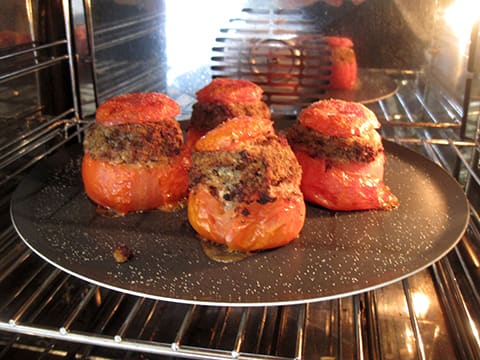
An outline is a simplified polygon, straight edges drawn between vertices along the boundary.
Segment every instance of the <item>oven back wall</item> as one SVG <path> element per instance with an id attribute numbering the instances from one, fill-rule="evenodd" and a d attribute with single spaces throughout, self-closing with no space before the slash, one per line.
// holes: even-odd
<path id="1" fill-rule="evenodd" d="M 75 38 L 83 104 L 102 101 L 119 93 L 139 91 L 158 91 L 166 93 L 182 105 L 182 118 L 189 118 L 196 91 L 207 84 L 213 76 L 228 76 L 247 79 L 258 76 L 258 64 L 263 62 L 270 70 L 284 72 L 275 76 L 277 81 L 270 81 L 269 88 L 281 86 L 293 74 L 289 64 L 302 68 L 319 66 L 298 59 L 306 36 L 346 36 L 354 41 L 358 64 L 362 68 L 387 70 L 392 73 L 406 73 L 417 76 L 430 66 L 431 58 L 431 44 L 442 9 L 432 0 L 408 1 L 385 0 L 345 1 L 304 0 L 300 1 L 277 0 L 253 1 L 237 0 L 228 2 L 216 0 L 197 2 L 181 0 L 112 0 L 93 2 L 74 0 L 72 9 L 76 29 Z M 293 93 L 296 84 L 291 83 L 287 90 Z M 95 109 L 90 107 L 88 113 Z"/>

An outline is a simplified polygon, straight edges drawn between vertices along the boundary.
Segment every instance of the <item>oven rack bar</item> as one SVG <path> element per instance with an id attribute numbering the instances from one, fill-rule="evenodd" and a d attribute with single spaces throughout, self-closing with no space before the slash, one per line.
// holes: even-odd
<path id="1" fill-rule="evenodd" d="M 20 50 L 15 52 L 0 56 L 0 61 L 5 69 L 11 69 L 5 73 L 0 74 L 0 85 L 8 81 L 22 77 L 26 75 L 34 73 L 40 70 L 48 68 L 58 63 L 68 60 L 69 56 L 67 53 L 56 56 L 48 56 L 42 52 L 49 51 L 61 46 L 65 48 L 67 44 L 67 40 L 60 40 L 47 44 L 37 45 L 33 42 L 29 48 Z M 15 63 L 19 62 L 25 65 L 19 67 Z"/>
<path id="2" fill-rule="evenodd" d="M 139 351 L 150 354 L 170 356 L 192 359 L 210 359 L 214 360 L 237 359 L 241 360 L 244 359 L 272 359 L 285 360 L 289 358 L 280 357 L 264 356 L 256 354 L 242 354 L 235 351 L 230 352 L 226 351 L 210 349 L 204 349 L 185 346 L 177 347 L 175 343 L 170 344 L 158 343 L 143 343 L 139 341 L 121 340 L 117 338 L 106 337 L 99 335 L 91 336 L 80 333 L 72 332 L 63 333 L 60 331 L 48 329 L 43 329 L 21 325 L 7 324 L 0 322 L 0 330 L 8 331 L 59 340 L 91 345 L 114 348 L 126 351 Z"/>
<path id="3" fill-rule="evenodd" d="M 212 351 L 208 348 L 198 349 L 194 347 L 182 346 L 181 341 L 192 322 L 193 315 L 198 311 L 198 307 L 194 306 L 190 307 L 186 313 L 181 327 L 172 343 L 150 343 L 144 344 L 143 341 L 133 340 L 123 336 L 131 321 L 131 317 L 138 312 L 138 308 L 143 305 L 144 299 L 137 299 L 137 305 L 133 307 L 120 328 L 113 337 L 106 337 L 69 330 L 70 326 L 61 325 L 57 329 L 43 328 L 38 326 L 24 325 L 20 322 L 21 318 L 18 314 L 25 314 L 30 307 L 37 308 L 38 305 L 28 304 L 22 304 L 19 311 L 6 322 L 2 322 L 0 329 L 23 334 L 46 337 L 58 340 L 68 340 L 74 342 L 99 346 L 107 346 L 119 349 L 190 358 L 200 358 L 204 356 L 215 359 L 248 358 L 248 354 L 241 353 L 238 345 L 242 342 L 238 340 L 232 350 L 218 353 L 218 350 Z M 378 333 L 373 339 L 380 339 L 382 331 L 378 331 L 378 305 L 377 294 L 387 290 L 383 289 L 352 298 L 355 323 L 354 328 L 357 355 L 361 355 L 368 351 L 378 354 L 371 358 L 381 358 L 381 346 L 378 342 L 364 345 L 366 337 L 372 342 L 371 334 Z M 438 267 L 451 266 L 442 264 L 450 260 L 444 259 L 441 263 L 434 265 L 432 270 L 438 282 L 437 286 L 448 284 L 448 291 L 441 291 L 444 303 L 456 309 L 450 313 L 456 314 L 456 319 L 449 319 L 459 332 L 472 339 L 471 343 L 475 344 L 474 328 L 468 327 L 472 322 L 469 313 L 468 302 L 460 295 L 460 304 L 457 297 L 463 292 L 452 270 L 439 272 Z M 408 305 L 408 318 L 411 323 L 417 346 L 418 359 L 426 359 L 421 332 L 418 325 L 419 321 L 413 303 L 410 286 L 410 279 L 402 281 L 404 296 Z M 306 348 L 309 344 L 308 338 L 304 334 L 303 316 L 298 316 L 298 320 L 296 344 L 302 344 L 298 349 Z M 91 287 L 88 293 L 87 301 L 76 307 L 74 312 L 69 315 L 70 319 L 76 318 L 87 302 L 92 301 L 93 295 L 99 288 Z M 473 345 L 469 347 L 463 347 L 461 351 L 468 358 L 473 358 L 478 348 Z M 236 339 L 243 339 L 246 319 L 238 329 Z M 336 353 L 341 355 L 345 351 L 340 344 L 336 344 Z M 474 228 L 477 237 L 472 241 L 479 245 L 478 229 Z M 244 309 L 242 319 L 248 318 L 248 309 Z M 52 279 L 58 275 L 54 271 L 48 278 Z M 345 303 L 347 300 L 338 300 L 331 303 Z M 363 323 L 368 318 L 368 331 Z M 309 304 L 306 309 L 310 310 L 315 305 Z M 435 161 L 441 163 L 441 158 L 434 158 Z M 336 312 L 332 311 L 331 316 L 335 317 Z M 274 357 L 274 359 L 281 359 L 285 357 Z M 471 281 L 473 289 L 475 281 Z M 34 299 L 41 298 L 37 294 Z M 371 309 L 368 313 L 363 309 Z M 302 357 L 294 356 L 295 360 Z M 307 314 L 307 319 L 313 315 Z M 430 147 L 428 143 L 424 146 Z M 466 338 L 462 336 L 463 342 Z M 68 325 L 73 321 L 69 320 Z M 266 358 L 271 358 L 269 354 Z"/>
<path id="4" fill-rule="evenodd" d="M 459 346 L 451 345 L 463 358 L 474 358 L 479 352 L 478 338 L 475 334 L 475 316 L 480 306 L 479 299 L 474 287 L 478 280 L 478 261 L 474 252 L 468 251 L 469 247 L 480 247 L 477 207 L 472 206 L 472 217 L 467 234 L 454 252 L 429 269 L 393 285 L 349 298 L 286 308 L 264 308 L 259 316 L 254 309 L 237 309 L 227 308 L 208 310 L 201 306 L 181 306 L 152 301 L 116 293 L 94 286 L 89 286 L 40 262 L 32 266 L 32 252 L 20 244 L 12 228 L 1 234 L 0 245 L 5 258 L 0 287 L 5 286 L 7 279 L 24 272 L 27 267 L 33 272 L 26 283 L 20 284 L 16 298 L 0 305 L 0 330 L 25 336 L 46 337 L 56 341 L 69 341 L 90 346 L 81 350 L 93 353 L 98 347 L 186 358 L 241 359 L 255 358 L 274 359 L 307 359 L 315 351 L 338 358 L 349 357 L 380 359 L 387 357 L 390 345 L 382 343 L 389 333 L 394 331 L 385 319 L 391 293 L 400 293 L 406 308 L 405 326 L 409 329 L 415 354 L 418 359 L 428 359 L 427 348 L 428 338 L 422 313 L 417 307 L 415 295 L 420 283 L 430 283 L 430 290 L 438 294 L 442 306 L 449 309 L 446 313 L 449 333 L 458 337 Z M 478 177 L 470 164 L 471 152 L 478 149 L 478 142 L 460 137 L 455 129 L 393 127 L 383 130 L 388 134 L 393 129 L 400 133 L 387 138 L 401 143 L 421 152 L 451 172 L 454 168 L 453 162 L 459 163 L 469 175 L 468 181 L 479 186 Z M 405 102 L 410 90 L 401 87 L 401 95 L 373 105 L 375 111 L 389 119 L 402 117 L 413 122 L 425 116 L 431 118 L 434 111 L 430 106 L 439 106 L 447 122 L 462 115 L 446 98 L 437 94 L 433 105 L 416 96 Z M 52 324 L 44 324 L 38 318 L 42 312 L 34 309 L 46 309 L 61 298 L 69 286 L 87 288 L 76 292 L 84 300 L 65 308 L 65 321 L 57 320 Z M 147 330 L 159 315 L 172 309 L 185 313 L 171 340 L 147 337 Z M 189 344 L 189 335 L 208 311 L 214 312 L 217 320 L 207 336 L 210 340 L 201 344 Z M 116 315 L 105 305 L 95 305 L 98 298 L 113 298 L 114 309 L 128 302 L 133 303 L 114 330 L 109 329 Z M 85 328 L 77 324 L 83 312 L 93 306 L 105 313 L 96 328 Z M 281 334 L 289 339 L 292 351 L 287 355 L 276 353 L 274 348 L 282 347 L 281 340 L 267 350 L 262 348 L 262 337 L 271 338 Z M 258 318 L 262 335 L 251 351 L 247 351 L 251 324 Z M 130 334 L 130 328 L 134 326 L 134 320 L 147 307 L 149 313 L 136 337 Z M 225 325 L 234 317 L 236 326 L 229 349 L 221 346 L 230 329 Z M 309 326 L 326 313 L 324 327 L 320 334 Z M 53 286 L 31 287 L 37 278 Z M 353 345 L 344 339 L 354 339 Z M 276 319 L 273 329 L 271 317 Z"/>
<path id="5" fill-rule="evenodd" d="M 457 342 L 461 342 L 465 344 L 459 350 L 461 354 L 460 358 L 480 359 L 480 344 L 474 318 L 472 316 L 472 309 L 480 307 L 480 298 L 477 293 L 476 286 L 478 275 L 475 275 L 467 264 L 473 264 L 473 267 L 478 269 L 479 265 L 476 252 L 464 250 L 469 249 L 472 242 L 480 245 L 480 235 L 478 227 L 478 214 L 475 208 L 470 206 L 471 218 L 466 233 L 459 244 L 450 254 L 431 266 L 430 270 L 435 281 L 438 295 L 444 307 L 449 310 L 445 312 L 452 330 L 452 336 L 457 338 Z M 449 144 L 455 152 L 459 160 L 468 170 L 471 177 L 476 184 L 480 185 L 480 180 L 453 140 L 449 140 Z M 432 160 L 441 166 L 448 167 L 445 158 L 433 149 L 432 144 L 424 140 L 423 144 Z M 465 288 L 461 288 L 456 274 L 460 269 L 465 278 Z M 464 297 L 469 297 L 468 301 Z M 478 143 L 475 148 L 478 149 Z"/>
<path id="6" fill-rule="evenodd" d="M 314 20 L 310 20 L 306 19 L 303 13 L 295 9 L 263 9 L 244 8 L 240 17 L 230 19 L 228 26 L 220 30 L 220 33 L 228 34 L 229 38 L 240 39 L 251 36 L 268 39 L 273 37 L 276 39 L 282 39 L 282 36 L 289 38 L 294 34 L 300 34 L 311 35 L 314 24 Z"/>
<path id="7" fill-rule="evenodd" d="M 0 170 L 8 171 L 6 175 L 0 176 L 0 186 L 2 186 L 19 175 L 23 173 L 32 166 L 56 150 L 75 139 L 78 139 L 84 131 L 79 122 L 68 119 L 57 119 L 43 129 L 37 129 L 27 137 L 10 144 L 9 148 L 0 157 Z M 19 159 L 29 159 L 25 162 L 20 162 L 21 166 L 18 166 Z"/>
<path id="8" fill-rule="evenodd" d="M 135 92 L 140 90 L 145 92 L 158 90 L 158 84 L 162 83 L 162 79 L 161 72 L 162 66 L 154 61 L 146 62 L 134 62 L 130 63 L 115 61 L 106 61 L 101 63 L 97 64 L 97 76 L 102 76 L 102 85 L 97 87 L 97 95 L 99 99 L 106 99 L 124 93 Z M 140 68 L 149 69 L 149 71 L 135 73 Z"/>
<path id="9" fill-rule="evenodd" d="M 143 16 L 129 19 L 116 23 L 107 24 L 95 30 L 95 51 L 102 51 L 131 41 L 144 36 L 155 33 L 158 29 L 164 14 L 154 14 L 149 16 Z"/>
<path id="10" fill-rule="evenodd" d="M 84 130 L 84 125 L 79 121 L 75 74 L 71 41 L 69 4 L 67 0 L 63 0 L 61 4 L 65 21 L 65 37 L 52 41 L 40 40 L 32 27 L 30 37 L 34 41 L 16 46 L 11 52 L 0 54 L 0 63 L 3 69 L 0 73 L 1 95 L 1 112 L 2 126 L 6 131 L 6 135 L 0 139 L 0 186 L 6 188 L 11 186 L 17 181 L 19 176 L 36 163 L 75 138 L 79 140 Z M 72 92 L 66 98 L 72 97 L 68 100 L 63 99 L 63 94 L 56 93 L 46 96 L 52 91 L 48 87 L 59 81 L 63 82 L 62 88 L 57 90 L 61 91 L 65 85 L 67 92 Z M 6 194 L 1 203 L 7 203 L 10 194 Z M 53 97 L 58 97 L 61 105 L 57 107 L 57 101 Z"/>
<path id="11" fill-rule="evenodd" d="M 242 323 L 238 330 L 233 351 L 198 348 L 182 344 L 184 336 L 197 309 L 193 304 L 188 310 L 173 342 L 165 343 L 154 341 L 147 342 L 125 338 L 122 335 L 127 329 L 133 318 L 145 301 L 141 298 L 136 299 L 136 302 L 123 324 L 114 336 L 106 336 L 84 333 L 70 329 L 72 324 L 92 299 L 98 290 L 96 286 L 90 286 L 87 293 L 68 316 L 67 320 L 58 329 L 37 326 L 25 325 L 18 321 L 31 308 L 37 308 L 36 300 L 40 298 L 42 292 L 51 287 L 56 277 L 63 277 L 62 285 L 68 280 L 69 276 L 61 273 L 57 270 L 53 270 L 40 288 L 35 291 L 8 322 L 0 321 L 0 330 L 33 336 L 47 337 L 47 338 L 84 344 L 115 348 L 123 350 L 141 351 L 147 353 L 194 359 L 254 359 L 288 359 L 284 357 L 262 356 L 240 352 L 241 340 L 245 335 L 245 326 L 248 316 L 249 309 L 243 309 Z M 44 268 L 45 264 L 36 270 L 29 280 L 39 275 Z M 299 321 L 299 328 L 303 328 L 303 322 Z M 120 301 L 125 296 L 120 294 Z M 41 310 L 46 304 L 41 304 Z M 159 303 L 155 302 L 151 308 Z M 24 290 L 28 284 L 24 284 Z"/>
<path id="12" fill-rule="evenodd" d="M 161 51 L 166 44 L 163 40 L 165 31 L 163 27 L 164 13 L 160 11 L 150 15 L 129 17 L 99 26 L 95 22 L 87 23 L 88 33 L 95 34 L 90 39 L 90 56 L 94 85 L 97 105 L 106 99 L 126 92 L 149 91 L 162 91 L 166 85 L 165 72 L 166 64 Z M 147 41 L 149 49 L 156 48 L 149 54 L 143 54 Z M 130 54 L 125 54 L 125 49 L 129 49 Z M 155 39 L 152 46 L 151 38 Z"/>
<path id="13" fill-rule="evenodd" d="M 29 293 L 28 299 L 21 304 L 10 319 L 0 321 L 0 330 L 18 334 L 71 342 L 86 345 L 177 357 L 196 359 L 208 358 L 213 359 L 308 359 L 308 356 L 302 357 L 302 351 L 309 355 L 309 347 L 313 341 L 328 341 L 328 331 L 332 332 L 334 337 L 330 355 L 338 358 L 342 355 L 355 355 L 362 358 L 372 351 L 368 358 L 377 359 L 383 358 L 381 341 L 384 330 L 379 328 L 379 300 L 385 293 L 397 291 L 394 286 L 345 299 L 333 300 L 320 304 L 323 307 L 330 306 L 329 317 L 331 322 L 323 339 L 312 339 L 307 329 L 319 308 L 318 304 L 294 305 L 296 318 L 293 330 L 285 326 L 287 315 L 280 315 L 281 332 L 296 335 L 296 353 L 290 357 L 267 354 L 242 353 L 240 339 L 244 339 L 249 334 L 246 330 L 250 309 L 241 309 L 241 319 L 236 331 L 235 344 L 230 351 L 211 347 L 201 347 L 183 344 L 184 339 L 192 326 L 193 318 L 204 311 L 200 306 L 190 305 L 187 310 L 172 342 L 162 342 L 155 340 L 134 339 L 123 335 L 131 325 L 131 319 L 140 312 L 139 308 L 146 307 L 153 309 L 162 306 L 162 302 L 154 302 L 136 297 L 123 322 L 112 335 L 99 334 L 76 330 L 72 325 L 90 303 L 94 302 L 95 294 L 102 290 L 95 286 L 86 286 L 87 291 L 82 291 L 83 297 L 73 308 L 66 321 L 57 323 L 57 327 L 38 326 L 36 318 L 49 304 L 42 302 L 42 293 L 49 295 L 54 284 L 59 283 L 54 293 L 47 297 L 47 301 L 56 302 L 52 298 L 62 296 L 61 288 L 71 281 L 76 281 L 60 271 L 50 268 L 43 286 L 30 293 L 27 284 L 22 284 L 22 290 Z M 410 285 L 411 279 L 402 281 L 405 300 L 409 305 L 407 319 L 411 322 L 417 346 L 417 355 L 419 359 L 427 359 L 422 346 L 422 334 L 419 324 L 422 320 L 417 316 L 412 289 L 416 285 Z M 350 325 L 350 332 L 354 334 L 356 349 L 349 349 L 338 340 L 346 337 L 345 324 L 342 325 L 340 309 L 349 303 L 352 310 L 354 323 Z M 228 322 L 228 313 L 236 309 L 214 309 L 220 316 L 224 323 Z M 29 283 L 45 269 L 45 264 L 41 264 L 29 279 Z M 120 303 L 128 296 L 116 293 L 113 298 Z M 278 311 L 285 314 L 289 309 L 261 309 L 264 313 L 268 311 Z M 452 304 L 451 294 L 449 290 L 443 294 L 448 299 L 447 304 Z M 458 319 L 455 325 L 469 324 L 463 319 Z M 106 311 L 106 322 L 111 321 L 111 313 Z M 420 276 L 422 282 L 428 271 Z M 461 313 L 461 308 L 457 308 L 455 313 Z M 448 282 L 451 287 L 452 281 L 449 277 Z M 148 327 L 147 321 L 142 327 Z M 5 314 L 5 308 L 0 312 Z M 25 322 L 23 318 L 31 319 Z M 371 336 L 376 332 L 378 336 Z"/>
<path id="14" fill-rule="evenodd" d="M 6 143 L 0 145 L 0 152 L 2 152 L 0 159 L 9 157 L 16 153 L 21 153 L 20 149 L 25 146 L 28 145 L 37 139 L 56 129 L 61 128 L 67 124 L 71 123 L 71 120 L 68 120 L 68 117 L 73 115 L 74 111 L 73 109 L 68 109 L 68 110 L 59 115 L 48 120 L 48 119 L 40 123 L 37 127 L 22 134 L 21 134 L 10 141 Z"/>

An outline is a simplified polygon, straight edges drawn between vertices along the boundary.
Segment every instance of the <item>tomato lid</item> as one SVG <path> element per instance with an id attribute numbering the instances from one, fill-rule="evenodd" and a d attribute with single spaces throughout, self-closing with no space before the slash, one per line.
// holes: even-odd
<path id="1" fill-rule="evenodd" d="M 331 47 L 353 47 L 353 43 L 351 39 L 346 37 L 332 36 L 326 36 L 324 38 Z"/>
<path id="2" fill-rule="evenodd" d="M 163 94 L 159 93 L 128 93 L 111 98 L 107 100 L 98 107 L 96 113 L 96 120 L 105 125 L 115 125 L 131 123 L 158 122 L 168 118 L 172 118 L 180 113 L 180 106 L 174 100 Z"/>
<path id="3" fill-rule="evenodd" d="M 244 148 L 247 143 L 258 136 L 274 133 L 273 124 L 271 120 L 264 118 L 260 118 L 245 116 L 240 116 L 228 120 L 207 133 L 198 140 L 195 145 L 195 150 L 200 151 L 226 151 Z"/>
<path id="4" fill-rule="evenodd" d="M 215 78 L 206 86 L 198 91 L 197 91 L 196 95 L 199 102 L 208 103 L 232 103 L 245 102 L 260 101 L 263 94 L 263 89 L 251 81 L 226 78 Z"/>
<path id="5" fill-rule="evenodd" d="M 379 128 L 380 124 L 374 113 L 362 104 L 358 103 L 335 99 L 317 101 L 301 111 L 298 117 L 299 122 L 304 126 L 312 129 L 326 136 L 334 136 L 347 137 L 355 135 L 361 135 L 370 130 Z"/>

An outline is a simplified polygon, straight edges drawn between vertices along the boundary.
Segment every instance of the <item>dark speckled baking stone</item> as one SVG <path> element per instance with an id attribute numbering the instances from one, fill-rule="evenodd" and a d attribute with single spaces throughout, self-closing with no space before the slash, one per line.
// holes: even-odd
<path id="1" fill-rule="evenodd" d="M 240 305 L 249 306 L 290 304 L 330 299 L 362 292 L 388 284 L 410 275 L 437 261 L 453 248 L 465 230 L 468 219 L 467 201 L 459 185 L 442 169 L 427 159 L 414 152 L 395 144 L 386 142 L 385 146 L 387 154 L 386 182 L 400 199 L 400 207 L 393 211 L 333 212 L 314 206 L 308 206 L 306 223 L 300 237 L 288 246 L 260 253 L 239 262 L 227 264 L 215 262 L 205 256 L 197 239 L 186 218 L 186 210 L 175 213 L 152 212 L 133 214 L 118 218 L 108 218 L 97 215 L 96 206 L 85 196 L 80 175 L 80 147 L 65 150 L 40 163 L 20 185 L 13 195 L 11 209 L 14 226 L 24 241 L 38 254 L 49 262 L 69 273 L 96 284 L 127 293 L 176 302 L 215 305 Z M 124 244 L 134 250 L 135 256 L 130 262 L 117 264 L 111 255 L 116 244 Z"/>

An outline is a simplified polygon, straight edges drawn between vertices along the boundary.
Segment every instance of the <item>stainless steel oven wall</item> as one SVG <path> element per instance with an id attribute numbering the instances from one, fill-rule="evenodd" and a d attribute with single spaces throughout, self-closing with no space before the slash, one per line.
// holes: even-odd
<path id="1" fill-rule="evenodd" d="M 0 137 L 0 169 L 1 213 L 2 223 L 9 223 L 8 209 L 10 193 L 20 178 L 20 174 L 57 147 L 71 139 L 78 130 L 73 54 L 69 39 L 69 5 L 67 1 L 50 0 L 46 1 L 11 1 L 3 2 L 0 14 L 0 125 L 2 129 Z"/>
<path id="2" fill-rule="evenodd" d="M 182 116 L 186 118 L 196 90 L 205 85 L 211 78 L 210 66 L 211 50 L 218 32 L 222 25 L 241 11 L 243 5 L 238 1 L 225 2 L 221 1 L 206 3 L 187 1 L 152 0 L 126 1 L 118 0 L 92 1 L 73 0 L 72 3 L 78 66 L 82 97 L 82 107 L 87 115 L 93 113 L 92 103 L 97 104 L 110 97 L 124 92 L 147 91 L 157 91 L 166 93 L 179 102 L 184 110 Z"/>
<path id="3" fill-rule="evenodd" d="M 480 142 L 480 57 L 480 20 L 478 20 L 472 30 L 471 37 L 471 43 L 467 66 L 469 74 L 466 78 L 465 87 L 465 95 L 463 99 L 464 112 L 463 133 L 466 134 L 476 141 Z M 466 189 L 470 199 L 476 208 L 480 207 L 480 186 L 475 181 L 471 181 Z M 471 163 L 473 170 L 477 177 L 480 177 L 480 154 L 478 148 L 474 153 Z"/>
<path id="4" fill-rule="evenodd" d="M 418 74 L 429 66 L 435 25 L 441 11 L 436 1 L 426 0 L 396 0 L 336 1 L 315 0 L 291 1 L 285 0 L 247 1 L 243 0 L 198 2 L 181 0 L 153 0 L 123 1 L 119 0 L 89 1 L 73 0 L 77 55 L 82 91 L 90 90 L 90 97 L 82 97 L 87 104 L 94 98 L 97 103 L 121 92 L 156 90 L 167 93 L 181 104 L 184 118 L 188 118 L 191 104 L 195 101 L 195 92 L 208 83 L 213 76 L 233 76 L 239 78 L 250 78 L 258 74 L 263 63 L 269 71 L 280 72 L 269 85 L 272 91 L 294 92 L 299 81 L 294 68 L 318 67 L 318 63 L 299 62 L 299 51 L 308 37 L 329 35 L 350 37 L 354 41 L 359 67 L 399 73 Z M 289 85 L 283 90 L 282 81 L 288 77 Z M 318 81 L 318 91 L 322 90 L 320 77 L 310 81 Z M 304 96 L 312 101 L 315 92 Z"/>
<path id="5" fill-rule="evenodd" d="M 166 60 L 165 5 L 163 1 L 150 0 L 138 1 L 120 0 L 88 1 L 74 0 L 72 2 L 76 56 L 82 103 L 82 111 L 85 116 L 93 113 L 97 104 L 113 96 L 128 92 L 151 91 L 165 92 L 167 68 Z"/>

